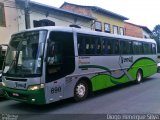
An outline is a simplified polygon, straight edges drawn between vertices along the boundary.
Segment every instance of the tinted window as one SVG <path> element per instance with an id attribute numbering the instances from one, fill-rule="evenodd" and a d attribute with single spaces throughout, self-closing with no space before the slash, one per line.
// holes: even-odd
<path id="1" fill-rule="evenodd" d="M 119 43 L 118 39 L 109 38 L 105 37 L 96 36 L 86 35 L 79 34 L 78 37 L 78 53 L 80 56 L 83 55 L 112 55 L 121 53 L 119 51 Z"/>
<path id="2" fill-rule="evenodd" d="M 114 41 L 113 39 L 113 54 L 119 54 L 120 53 L 119 46 L 119 42 L 116 38 Z"/>
<path id="3" fill-rule="evenodd" d="M 143 43 L 143 46 L 144 54 L 152 54 L 152 44 L 150 43 Z"/>
<path id="4" fill-rule="evenodd" d="M 78 53 L 80 56 L 83 55 L 97 55 L 102 53 L 102 49 L 101 46 L 102 48 L 101 44 L 101 40 L 100 37 L 85 35 L 83 35 L 79 34 L 78 37 Z"/>
<path id="5" fill-rule="evenodd" d="M 156 54 L 156 45 L 154 44 L 152 44 L 152 54 Z"/>
<path id="6" fill-rule="evenodd" d="M 102 54 L 105 55 L 107 54 L 107 40 L 104 38 L 103 37 L 101 41 L 102 43 Z"/>
<path id="7" fill-rule="evenodd" d="M 142 42 L 140 42 L 134 41 L 133 44 L 133 53 L 136 54 L 143 54 L 144 53 L 143 50 L 143 46 Z"/>
<path id="8" fill-rule="evenodd" d="M 101 43 L 101 39 L 97 38 L 96 41 L 97 42 L 96 47 L 96 52 L 97 56 L 99 54 L 101 54 L 101 46 L 102 48 Z"/>
<path id="9" fill-rule="evenodd" d="M 121 54 L 133 54 L 132 43 L 131 41 L 127 41 L 126 39 L 126 41 L 122 40 L 120 42 Z"/>
<path id="10" fill-rule="evenodd" d="M 84 55 L 85 53 L 85 37 L 82 36 L 78 36 L 78 51 L 79 55 Z"/>
<path id="11" fill-rule="evenodd" d="M 50 39 L 47 50 L 47 62 L 46 79 L 47 81 L 45 82 L 50 82 L 54 80 L 56 80 L 65 76 L 72 73 L 74 71 L 75 67 L 74 52 L 74 48 L 73 35 L 72 33 L 58 32 L 52 32 L 51 31 L 49 40 Z"/>
<path id="12" fill-rule="evenodd" d="M 113 54 L 113 43 L 112 39 L 107 39 L 107 54 Z"/>

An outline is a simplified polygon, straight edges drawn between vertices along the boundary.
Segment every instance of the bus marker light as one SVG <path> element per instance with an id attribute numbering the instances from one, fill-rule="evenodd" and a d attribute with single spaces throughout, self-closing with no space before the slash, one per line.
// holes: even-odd
<path id="1" fill-rule="evenodd" d="M 33 99 L 32 98 L 32 102 L 35 102 L 37 100 Z"/>

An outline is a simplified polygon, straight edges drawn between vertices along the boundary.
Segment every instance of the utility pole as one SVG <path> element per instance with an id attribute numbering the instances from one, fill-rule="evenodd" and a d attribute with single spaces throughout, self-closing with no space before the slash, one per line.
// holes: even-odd
<path id="1" fill-rule="evenodd" d="M 29 29 L 30 27 L 30 19 L 29 6 L 30 0 L 25 0 L 25 23 L 26 29 Z"/>

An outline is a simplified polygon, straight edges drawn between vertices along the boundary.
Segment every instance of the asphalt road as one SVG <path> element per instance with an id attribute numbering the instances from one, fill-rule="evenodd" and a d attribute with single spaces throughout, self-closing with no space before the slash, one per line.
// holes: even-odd
<path id="1" fill-rule="evenodd" d="M 93 114 L 98 114 L 98 115 L 102 114 L 106 115 L 107 114 L 146 114 L 151 113 L 156 114 L 160 113 L 160 73 L 157 73 L 157 74 L 148 78 L 140 84 L 127 83 L 127 84 L 116 87 L 114 87 L 97 92 L 93 95 L 84 101 L 77 103 L 73 102 L 72 99 L 69 99 L 61 101 L 51 104 L 43 106 L 36 106 L 18 102 L 17 101 L 9 100 L 1 100 L 0 103 L 0 113 L 4 116 L 2 117 L 9 115 L 19 115 L 19 118 L 24 117 L 21 119 L 32 120 L 37 120 L 39 117 L 39 120 L 48 118 L 47 119 L 47 120 L 55 118 L 55 120 L 59 118 L 63 119 L 65 116 L 65 120 L 70 120 L 70 117 L 77 120 L 80 119 L 80 116 L 85 118 L 88 116 L 89 118 L 92 113 L 92 117 L 96 120 L 100 120 L 98 119 L 101 117 L 95 116 Z M 2 115 L 0 118 L 1 119 Z"/>

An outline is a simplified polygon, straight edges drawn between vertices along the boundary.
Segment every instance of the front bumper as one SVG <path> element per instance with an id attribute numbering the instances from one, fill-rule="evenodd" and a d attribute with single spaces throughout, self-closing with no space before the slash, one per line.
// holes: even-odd
<path id="1" fill-rule="evenodd" d="M 0 81 L 0 97 L 3 97 L 4 96 L 4 92 L 2 87 L 2 83 Z"/>
<path id="2" fill-rule="evenodd" d="M 45 98 L 45 96 L 44 89 L 34 90 L 35 91 L 29 90 L 20 90 L 4 87 L 3 86 L 4 93 L 5 91 L 5 95 L 8 99 L 12 99 L 18 101 L 25 102 L 30 104 L 34 104 L 41 105 L 46 103 Z"/>
<path id="3" fill-rule="evenodd" d="M 0 88 L 0 97 L 4 97 L 4 92 L 2 88 Z"/>

